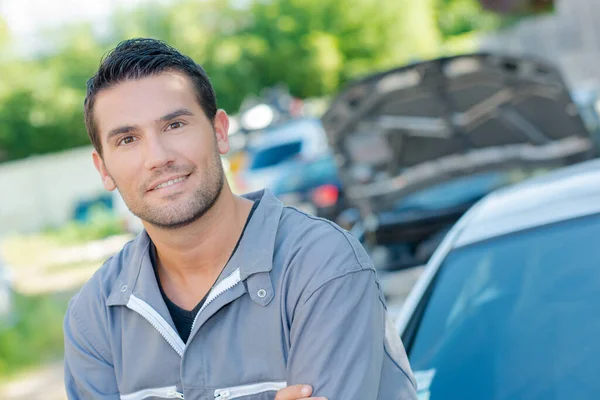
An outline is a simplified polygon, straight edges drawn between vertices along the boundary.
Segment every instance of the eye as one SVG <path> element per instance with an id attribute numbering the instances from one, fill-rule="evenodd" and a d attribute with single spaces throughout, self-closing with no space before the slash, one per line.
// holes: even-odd
<path id="1" fill-rule="evenodd" d="M 132 136 L 127 136 L 118 141 L 118 145 L 120 145 L 125 144 L 125 145 L 133 143 L 135 140 L 136 139 Z"/>
<path id="2" fill-rule="evenodd" d="M 178 121 L 174 122 L 173 122 L 168 125 L 167 130 L 170 130 L 182 128 L 184 125 L 182 122 Z"/>

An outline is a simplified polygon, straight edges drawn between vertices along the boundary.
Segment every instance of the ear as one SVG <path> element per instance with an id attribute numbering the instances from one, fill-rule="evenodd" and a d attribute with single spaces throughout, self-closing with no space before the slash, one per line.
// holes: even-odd
<path id="1" fill-rule="evenodd" d="M 216 137 L 218 147 L 220 154 L 225 154 L 229 151 L 230 147 L 229 138 L 229 119 L 225 111 L 220 108 L 215 115 L 214 124 L 214 129 Z"/>
<path id="2" fill-rule="evenodd" d="M 105 166 L 102 158 L 95 149 L 92 154 L 94 164 L 101 177 L 104 186 L 107 191 L 112 191 L 116 189 L 116 185 L 114 181 L 108 172 Z"/>

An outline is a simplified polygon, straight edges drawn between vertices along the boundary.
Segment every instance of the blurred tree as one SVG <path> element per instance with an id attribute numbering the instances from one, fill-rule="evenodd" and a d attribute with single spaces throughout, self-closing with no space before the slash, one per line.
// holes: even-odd
<path id="1" fill-rule="evenodd" d="M 53 54 L 40 54 L 37 58 L 8 61 L 0 64 L 0 72 L 5 79 L 0 84 L 0 161 L 18 159 L 31 155 L 48 153 L 83 145 L 89 143 L 83 122 L 82 109 L 86 80 L 93 72 L 98 64 L 99 49 L 88 25 L 77 25 L 62 33 L 69 39 L 63 47 L 55 49 Z"/>
<path id="2" fill-rule="evenodd" d="M 444 38 L 448 38 L 474 32 L 488 31 L 499 28 L 503 20 L 496 15 L 489 12 L 485 12 L 478 0 L 437 0 L 437 18 L 440 31 Z"/>
<path id="3" fill-rule="evenodd" d="M 56 151 L 88 143 L 82 115 L 86 81 L 96 70 L 101 56 L 120 39 L 143 36 L 162 39 L 190 55 L 206 69 L 217 91 L 219 106 L 234 114 L 248 95 L 258 95 L 263 88 L 285 83 L 294 95 L 301 97 L 328 96 L 349 80 L 370 73 L 442 54 L 474 49 L 475 42 L 471 35 L 499 26 L 500 17 L 482 11 L 478 0 L 332 0 L 325 2 L 321 0 L 181 0 L 169 5 L 159 2 L 150 2 L 136 9 L 117 11 L 100 37 L 88 24 L 78 24 L 45 34 L 48 45 L 44 52 L 30 59 L 0 58 L 0 155 L 0 161 L 16 159 L 30 155 Z M 5 24 L 0 18 L 0 48 L 4 49 L 12 44 Z"/>
<path id="4" fill-rule="evenodd" d="M 229 19 L 221 21 L 227 29 L 214 36 L 207 47 L 203 63 L 213 80 L 224 105 L 236 109 L 247 93 L 256 94 L 264 87 L 285 83 L 296 97 L 308 97 L 328 95 L 349 79 L 377 70 L 397 65 L 417 58 L 435 56 L 440 44 L 432 4 L 433 0 L 422 0 L 416 3 L 409 0 L 384 0 L 375 3 L 369 0 L 339 0 L 324 2 L 317 0 L 272 0 L 251 2 L 247 10 L 228 14 Z"/>

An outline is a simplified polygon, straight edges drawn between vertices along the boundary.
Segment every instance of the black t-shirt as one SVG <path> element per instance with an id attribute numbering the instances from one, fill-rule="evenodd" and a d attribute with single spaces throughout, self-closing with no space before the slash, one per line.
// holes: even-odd
<path id="1" fill-rule="evenodd" d="M 186 343 L 189 337 L 193 323 L 197 314 L 202 307 L 208 294 L 191 310 L 187 310 L 183 309 L 174 303 L 168 298 L 163 289 L 158 276 L 156 257 L 156 247 L 151 243 L 150 250 L 150 259 L 154 269 L 159 288 L 161 292 L 164 301 L 168 309 L 176 328 L 183 342 Z M 229 259 L 230 259 L 238 248 L 242 237 L 251 218 L 258 205 L 259 201 L 255 201 L 238 241 Z"/>

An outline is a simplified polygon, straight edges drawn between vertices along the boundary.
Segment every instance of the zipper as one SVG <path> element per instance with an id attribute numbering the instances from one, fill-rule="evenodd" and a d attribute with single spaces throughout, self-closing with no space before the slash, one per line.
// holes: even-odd
<path id="1" fill-rule="evenodd" d="M 142 390 L 137 392 L 126 395 L 121 395 L 120 398 L 122 400 L 141 400 L 145 399 L 149 397 L 157 397 L 171 399 L 184 399 L 184 395 L 182 393 L 178 392 L 176 386 L 169 386 L 171 387 L 158 388 L 154 388 Z"/>
<path id="2" fill-rule="evenodd" d="M 160 314 L 147 303 L 139 298 L 132 294 L 128 300 L 127 307 L 141 315 L 144 318 L 156 329 L 172 348 L 182 357 L 185 349 L 186 345 L 182 340 L 180 336 L 164 319 Z M 218 297 L 238 284 L 241 280 L 241 276 L 240 269 L 236 269 L 232 274 L 223 280 L 211 290 L 205 302 L 197 314 L 192 325 L 191 331 L 193 331 L 197 321 L 198 317 L 204 309 Z"/>
<path id="3" fill-rule="evenodd" d="M 182 357 L 184 351 L 185 345 L 180 337 L 167 322 L 163 319 L 161 315 L 148 304 L 132 294 L 128 300 L 127 307 L 136 312 L 146 319 L 163 337 L 176 352 Z"/>
<path id="4" fill-rule="evenodd" d="M 206 307 L 211 303 L 218 297 L 234 287 L 241 281 L 240 269 L 238 268 L 230 275 L 224 279 L 211 290 L 205 302 L 201 308 L 196 315 L 191 328 L 191 332 L 193 332 L 197 321 L 199 316 Z"/>
<path id="5" fill-rule="evenodd" d="M 225 400 L 236 399 L 241 397 L 248 396 L 270 391 L 279 391 L 287 386 L 287 382 L 265 382 L 255 384 L 247 385 L 215 390 L 214 395 L 215 400 Z"/>

